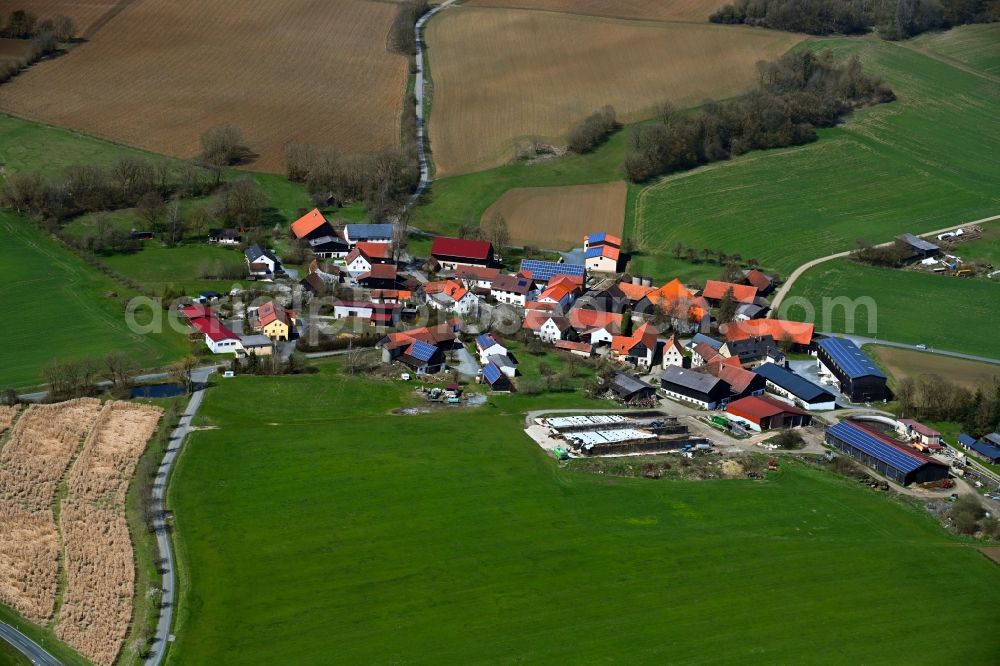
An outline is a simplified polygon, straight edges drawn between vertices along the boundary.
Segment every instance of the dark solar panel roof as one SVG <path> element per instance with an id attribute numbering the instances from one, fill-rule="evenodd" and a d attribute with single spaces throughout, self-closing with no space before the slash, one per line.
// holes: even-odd
<path id="1" fill-rule="evenodd" d="M 495 383 L 502 375 L 502 371 L 497 365 L 492 362 L 486 365 L 483 372 L 486 380 L 491 384 Z"/>
<path id="2" fill-rule="evenodd" d="M 553 262 L 548 261 L 524 259 L 521 263 L 520 270 L 523 272 L 530 272 L 534 280 L 539 281 L 547 281 L 556 275 L 585 276 L 585 269 L 584 265 Z"/>
<path id="3" fill-rule="evenodd" d="M 841 422 L 828 428 L 828 432 L 843 441 L 889 465 L 906 473 L 912 472 L 925 464 L 920 458 L 913 456 L 882 441 L 873 435 L 846 422 Z"/>
<path id="4" fill-rule="evenodd" d="M 425 342 L 417 340 L 413 342 L 409 354 L 412 357 L 424 362 L 429 362 L 433 357 L 437 350 L 436 347 Z"/>
<path id="5" fill-rule="evenodd" d="M 496 340 L 489 334 L 482 334 L 476 338 L 477 343 L 481 349 L 487 349 L 497 344 Z"/>
<path id="6" fill-rule="evenodd" d="M 908 244 L 914 248 L 923 251 L 936 251 L 940 249 L 937 245 L 916 236 L 911 233 L 907 233 L 897 237 L 900 240 Z"/>
<path id="7" fill-rule="evenodd" d="M 766 363 L 755 370 L 756 373 L 799 398 L 807 402 L 814 402 L 827 395 L 829 400 L 833 400 L 833 394 L 789 370 L 772 363 Z"/>
<path id="8" fill-rule="evenodd" d="M 884 374 L 877 368 L 872 360 L 851 340 L 839 338 L 827 338 L 818 342 L 819 347 L 824 350 L 837 365 L 851 378 L 856 378 L 869 376 L 885 378 Z"/>

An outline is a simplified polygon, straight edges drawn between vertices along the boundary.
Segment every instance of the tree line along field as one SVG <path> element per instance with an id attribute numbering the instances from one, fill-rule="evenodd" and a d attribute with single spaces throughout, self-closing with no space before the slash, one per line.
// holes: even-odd
<path id="1" fill-rule="evenodd" d="M 937 375 L 955 384 L 975 391 L 978 387 L 987 390 L 1000 380 L 1000 365 L 944 356 L 927 352 L 896 348 L 882 345 L 873 345 L 873 351 L 881 366 L 887 370 L 897 383 L 906 378 L 916 379 L 924 375 Z"/>
<path id="2" fill-rule="evenodd" d="M 31 405 L 17 421 L 0 453 L 0 526 L 5 537 L 0 546 L 0 600 L 34 623 L 52 628 L 53 633 L 96 664 L 109 665 L 116 661 L 130 626 L 134 596 L 135 562 L 125 511 L 126 492 L 135 467 L 163 412 L 159 407 L 125 402 L 102 403 L 93 397 L 46 405 Z"/>
<path id="3" fill-rule="evenodd" d="M 866 69 L 884 76 L 899 100 L 856 113 L 843 126 L 820 131 L 817 143 L 787 149 L 751 153 L 734 160 L 667 177 L 640 192 L 634 220 L 626 220 L 626 229 L 647 253 L 668 254 L 676 243 L 741 253 L 744 258 L 755 257 L 765 267 L 786 274 L 809 259 L 853 248 L 857 240 L 885 241 L 902 232 L 921 233 L 996 214 L 1000 204 L 996 183 L 1000 173 L 994 156 L 1000 151 L 1000 135 L 990 131 L 1000 96 L 1000 84 L 984 76 L 957 68 L 897 44 L 865 38 L 810 41 L 809 48 L 830 49 L 845 58 L 857 53 Z"/>
<path id="4" fill-rule="evenodd" d="M 0 89 L 0 109 L 31 119 L 64 126 L 168 155 L 191 157 L 199 152 L 199 135 L 213 125 L 227 121 L 241 128 L 250 148 L 259 155 L 253 168 L 274 172 L 283 171 L 285 143 L 296 142 L 330 145 L 346 152 L 371 152 L 397 146 L 407 71 L 406 59 L 387 50 L 386 37 L 397 6 L 372 0 L 298 0 L 283 2 L 221 0 L 209 3 L 178 3 L 167 0 L 149 0 L 127 5 L 85 43 L 64 56 L 25 71 Z"/>
<path id="5" fill-rule="evenodd" d="M 561 146 L 565 132 L 604 105 L 614 105 L 620 120 L 633 121 L 647 117 L 655 105 L 669 99 L 679 106 L 688 106 L 710 97 L 722 98 L 742 92 L 754 82 L 756 60 L 776 57 L 801 40 L 802 35 L 724 26 L 649 22 L 526 10 L 462 7 L 445 10 L 429 24 L 426 36 L 435 95 L 428 133 L 438 176 L 446 176 L 500 166 L 514 155 L 515 146 L 533 136 Z"/>
<path id="6" fill-rule="evenodd" d="M 560 187 L 518 188 L 506 191 L 482 216 L 483 222 L 498 214 L 506 220 L 512 243 L 564 250 L 582 246 L 583 236 L 596 230 L 602 230 L 615 235 L 621 235 L 624 220 L 627 186 L 624 181 L 614 183 Z"/>
<path id="7" fill-rule="evenodd" d="M 892 662 L 903 652 L 926 659 L 990 664 L 998 647 L 990 619 L 1000 591 L 1000 571 L 971 547 L 951 537 L 919 509 L 864 490 L 821 469 L 790 462 L 766 481 L 661 482 L 594 475 L 562 469 L 523 434 L 523 409 L 548 406 L 493 395 L 493 406 L 418 416 L 387 415 L 392 408 L 413 403 L 407 385 L 331 375 L 325 372 L 293 378 L 240 378 L 211 390 L 199 418 L 214 429 L 197 431 L 189 440 L 169 488 L 184 583 L 169 663 L 322 664 L 331 658 L 350 663 L 409 661 L 441 663 L 615 661 L 626 655 L 631 663 L 790 663 L 809 653 L 844 662 Z M 898 612 L 900 600 L 923 598 L 929 567 L 949 584 L 936 593 L 969 640 L 941 641 L 938 617 Z"/>
<path id="8" fill-rule="evenodd" d="M 617 0 L 611 3 L 604 0 L 465 0 L 462 5 L 474 7 L 494 7 L 543 10 L 547 11 L 628 19 L 658 20 L 676 22 L 705 22 L 712 13 L 727 3 L 727 0 Z"/>
<path id="9" fill-rule="evenodd" d="M 1000 302 L 1000 284 L 983 280 L 957 278 L 939 274 L 867 266 L 842 259 L 825 263 L 804 273 L 796 282 L 781 308 L 784 317 L 795 320 L 807 319 L 807 311 L 793 302 L 803 298 L 815 309 L 817 331 L 848 333 L 911 344 L 925 344 L 934 348 L 983 356 L 996 356 L 995 315 L 996 302 Z M 873 332 L 870 328 L 867 308 L 857 307 L 855 317 L 849 317 L 843 308 L 837 307 L 827 321 L 821 316 L 823 298 L 842 298 L 853 299 L 872 298 L 877 308 Z"/>
<path id="10" fill-rule="evenodd" d="M 71 18 L 76 26 L 78 36 L 86 39 L 92 37 L 96 29 L 102 25 L 124 6 L 131 3 L 127 0 L 3 0 L 0 4 L 0 11 L 5 17 L 12 11 L 20 9 L 28 11 L 36 15 L 41 21 L 56 15 L 62 15 Z"/>

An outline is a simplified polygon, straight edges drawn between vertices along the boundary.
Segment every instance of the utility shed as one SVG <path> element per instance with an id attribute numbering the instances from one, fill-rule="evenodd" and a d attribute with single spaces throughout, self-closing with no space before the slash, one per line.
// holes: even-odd
<path id="1" fill-rule="evenodd" d="M 895 238 L 895 245 L 903 254 L 904 261 L 911 262 L 925 259 L 937 256 L 940 252 L 939 246 L 918 237 L 911 233 L 906 233 Z"/>
<path id="2" fill-rule="evenodd" d="M 649 400 L 655 400 L 657 397 L 655 387 L 623 373 L 617 373 L 611 382 L 610 387 L 615 396 L 627 404 L 638 401 Z"/>
<path id="3" fill-rule="evenodd" d="M 938 481 L 948 477 L 948 466 L 927 456 L 921 454 L 910 448 L 860 424 L 848 421 L 842 421 L 827 429 L 825 438 L 828 445 L 868 466 L 889 479 L 902 485 Z"/>
<path id="4" fill-rule="evenodd" d="M 851 340 L 840 338 L 827 338 L 817 342 L 817 354 L 821 373 L 834 377 L 838 380 L 841 392 L 853 402 L 873 402 L 888 399 L 887 379 L 871 359 Z"/>
<path id="5" fill-rule="evenodd" d="M 757 431 L 810 425 L 812 417 L 808 413 L 782 401 L 761 396 L 749 396 L 730 403 L 726 406 L 726 411 L 736 420 L 753 430 Z"/>

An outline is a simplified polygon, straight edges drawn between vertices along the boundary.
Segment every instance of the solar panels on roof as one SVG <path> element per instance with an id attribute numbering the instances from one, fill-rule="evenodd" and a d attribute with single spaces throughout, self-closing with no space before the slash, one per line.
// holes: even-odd
<path id="1" fill-rule="evenodd" d="M 818 342 L 818 346 L 852 379 L 867 376 L 885 378 L 884 374 L 877 368 L 872 360 L 851 340 L 840 338 L 828 338 Z"/>
<path id="2" fill-rule="evenodd" d="M 434 346 L 422 341 L 417 340 L 412 343 L 409 353 L 410 356 L 424 362 L 429 362 L 433 357 L 437 350 L 438 349 Z"/>
<path id="3" fill-rule="evenodd" d="M 480 349 L 487 349 L 498 344 L 495 339 L 489 334 L 482 334 L 476 338 L 476 342 Z"/>
<path id="4" fill-rule="evenodd" d="M 520 268 L 521 272 L 530 272 L 533 280 L 546 282 L 556 275 L 585 276 L 585 269 L 584 265 L 553 262 L 548 261 L 524 259 L 521 263 Z"/>
<path id="5" fill-rule="evenodd" d="M 828 428 L 828 432 L 844 442 L 905 473 L 909 473 L 921 467 L 926 463 L 915 455 L 911 455 L 884 442 L 873 435 L 861 429 L 846 422 L 841 422 Z"/>
<path id="6" fill-rule="evenodd" d="M 491 385 L 500 379 L 502 375 L 501 370 L 495 363 L 491 362 L 485 366 L 483 373 L 484 373 L 484 377 Z"/>

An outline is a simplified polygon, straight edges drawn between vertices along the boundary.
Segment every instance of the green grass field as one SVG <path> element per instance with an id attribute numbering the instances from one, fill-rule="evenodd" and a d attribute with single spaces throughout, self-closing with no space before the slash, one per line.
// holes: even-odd
<path id="1" fill-rule="evenodd" d="M 167 247 L 155 241 L 148 241 L 140 252 L 103 256 L 99 259 L 114 270 L 159 293 L 167 286 L 184 289 L 188 295 L 195 295 L 202 290 L 215 290 L 225 294 L 235 286 L 244 286 L 249 283 L 244 280 L 208 280 L 199 278 L 201 267 L 218 265 L 229 266 L 245 266 L 243 255 L 238 249 L 215 246 L 204 243 L 190 243 L 173 247 Z"/>
<path id="2" fill-rule="evenodd" d="M 991 664 L 999 648 L 991 612 L 1000 600 L 1000 571 L 968 543 L 951 537 L 919 509 L 870 492 L 818 468 L 789 463 L 767 481 L 662 482 L 591 475 L 562 468 L 524 436 L 522 409 L 548 407 L 549 400 L 494 397 L 488 406 L 417 416 L 390 416 L 391 409 L 410 403 L 410 386 L 334 376 L 329 369 L 318 375 L 289 378 L 239 378 L 210 389 L 201 421 L 217 429 L 199 431 L 189 440 L 169 488 L 182 567 L 182 596 L 169 663 L 608 663 L 794 663 L 813 660 L 843 663 L 893 663 L 900 659 L 971 664 Z M 939 614 L 904 610 L 933 599 L 946 603 L 948 623 L 969 639 L 948 640 L 941 634 Z M 927 585 L 929 578 L 948 581 L 947 591 Z"/>
<path id="3" fill-rule="evenodd" d="M 1000 299 L 1000 284 L 922 272 L 864 266 L 845 259 L 828 262 L 808 271 L 797 280 L 789 297 L 782 306 L 782 313 L 790 319 L 807 319 L 805 308 L 792 304 L 798 298 L 805 298 L 815 312 L 817 330 L 855 334 L 911 344 L 926 344 L 935 348 L 984 356 L 998 356 L 995 329 L 995 308 Z M 828 320 L 822 316 L 824 298 L 834 299 L 841 297 L 852 299 L 871 298 L 877 307 L 874 330 L 870 331 L 868 309 L 858 306 L 850 328 L 845 308 L 834 308 Z"/>
<path id="4" fill-rule="evenodd" d="M 899 100 L 854 114 L 843 126 L 821 131 L 819 141 L 802 147 L 751 153 L 734 160 L 671 176 L 641 192 L 631 233 L 646 251 L 666 253 L 677 241 L 759 259 L 762 265 L 785 274 L 811 258 L 853 248 L 858 239 L 885 241 L 902 232 L 925 232 L 996 214 L 1000 209 L 1000 168 L 994 156 L 1000 151 L 1000 134 L 987 128 L 995 127 L 995 110 L 1000 102 L 1000 85 L 898 45 L 872 38 L 813 41 L 811 47 L 828 49 L 844 57 L 857 53 L 868 70 L 882 75 L 894 90 Z"/>
<path id="5" fill-rule="evenodd" d="M 924 49 L 938 55 L 952 59 L 982 72 L 1000 77 L 1000 50 L 996 46 L 1000 41 L 1000 24 L 993 23 L 967 26 L 942 32 L 925 33 L 908 42 L 914 47 Z"/>
<path id="6" fill-rule="evenodd" d="M 68 359 L 102 355 L 115 350 L 125 351 L 145 367 L 163 365 L 183 355 L 188 347 L 182 335 L 169 331 L 160 334 L 136 335 L 127 328 L 120 300 L 131 295 L 121 285 L 98 273 L 59 243 L 20 218 L 0 210 L 0 226 L 6 240 L 0 247 L 0 299 L 15 318 L 4 337 L 5 343 L 0 350 L 0 386 L 27 387 L 41 383 L 40 369 L 52 358 Z M 113 299 L 105 295 L 112 292 L 118 294 Z"/>
<path id="7" fill-rule="evenodd" d="M 30 666 L 31 662 L 11 645 L 0 639 L 0 666 Z"/>

